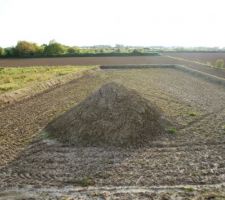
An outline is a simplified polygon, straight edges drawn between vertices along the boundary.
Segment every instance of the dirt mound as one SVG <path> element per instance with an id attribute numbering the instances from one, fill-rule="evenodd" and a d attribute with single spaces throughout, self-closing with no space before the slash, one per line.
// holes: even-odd
<path id="1" fill-rule="evenodd" d="M 160 122 L 160 115 L 157 108 L 147 100 L 140 96 L 136 91 L 128 89 L 121 85 L 114 83 L 109 83 L 104 85 L 98 90 L 81 103 L 63 115 L 56 119 L 47 126 L 45 130 L 50 136 L 56 138 L 60 141 L 74 145 L 83 146 L 141 146 L 153 140 L 153 138 L 161 133 L 163 129 Z"/>

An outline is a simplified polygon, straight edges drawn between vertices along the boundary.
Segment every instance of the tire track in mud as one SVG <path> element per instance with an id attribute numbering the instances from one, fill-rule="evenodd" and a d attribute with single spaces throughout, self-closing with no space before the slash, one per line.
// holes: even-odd
<path id="1" fill-rule="evenodd" d="M 99 155 L 94 156 L 87 153 L 82 157 L 79 149 L 57 145 L 51 145 L 44 148 L 44 144 L 37 144 L 32 148 L 43 149 L 46 153 L 39 154 L 32 151 L 27 154 L 20 160 L 16 162 L 9 167 L 1 170 L 0 177 L 0 185 L 4 188 L 15 186 L 32 185 L 38 185 L 44 187 L 52 186 L 79 185 L 79 179 L 75 178 L 89 176 L 96 180 L 96 184 L 110 185 L 111 184 L 121 185 L 128 184 L 123 179 L 131 180 L 130 185 L 135 184 L 138 179 L 143 175 L 145 180 L 140 180 L 139 185 L 163 185 L 167 184 L 172 186 L 174 183 L 187 184 L 216 184 L 225 182 L 225 166 L 224 162 L 225 156 L 221 153 L 225 151 L 224 144 L 216 145 L 193 145 L 191 149 L 187 146 L 168 147 L 162 148 L 155 147 L 137 151 L 132 153 L 124 152 L 125 156 L 120 158 L 115 161 L 114 158 L 118 153 L 110 152 L 106 152 L 105 157 L 101 158 L 101 153 L 102 149 L 99 149 Z M 87 160 L 96 164 L 87 166 Z M 98 166 L 97 174 L 94 166 Z M 107 153 L 115 156 L 108 157 Z M 71 154 L 75 154 L 73 161 Z M 53 151 L 57 149 L 57 152 Z"/>
<path id="2" fill-rule="evenodd" d="M 4 165 L 15 158 L 37 135 L 39 131 L 43 128 L 54 118 L 67 110 L 71 107 L 78 103 L 83 99 L 91 92 L 102 83 L 103 79 L 102 79 L 95 75 L 95 72 L 89 72 L 88 74 L 80 78 L 74 80 L 66 84 L 56 88 L 50 90 L 29 99 L 22 101 L 11 106 L 0 109 L 0 152 L 2 152 L 0 155 L 0 167 Z"/>
<path id="3" fill-rule="evenodd" d="M 29 189 L 21 189 L 13 188 L 2 193 L 0 191 L 0 200 L 7 200 L 12 199 L 15 197 L 22 197 L 23 199 L 28 198 L 41 200 L 44 199 L 57 199 L 62 200 L 66 198 L 71 199 L 94 199 L 98 200 L 103 199 L 141 199 L 145 200 L 150 199 L 159 199 L 157 200 L 166 199 L 184 199 L 184 198 L 188 200 L 193 199 L 197 200 L 208 199 L 225 199 L 225 191 L 224 193 L 225 184 L 224 183 L 220 184 L 211 185 L 209 184 L 204 186 L 200 185 L 186 185 L 164 186 L 143 187 L 137 186 L 121 186 L 117 187 L 113 186 L 109 187 L 87 187 L 83 188 L 79 187 L 55 188 L 53 187 L 49 188 Z"/>
<path id="4" fill-rule="evenodd" d="M 210 119 L 215 117 L 215 115 L 219 115 L 223 114 L 223 113 L 225 110 L 225 108 L 222 108 L 220 109 L 210 113 L 205 114 L 192 121 L 186 125 L 179 128 L 178 130 L 180 130 L 192 127 L 193 126 L 196 124 L 198 124 L 205 120 L 210 121 Z"/>
<path id="5" fill-rule="evenodd" d="M 195 137 L 197 141 L 202 142 L 200 141 L 205 141 L 206 144 L 219 143 L 224 140 L 225 128 L 225 109 L 224 107 L 220 109 L 203 117 L 198 118 L 197 120 L 188 124 L 188 125 L 181 129 L 179 131 L 182 136 L 187 134 L 191 137 Z"/>

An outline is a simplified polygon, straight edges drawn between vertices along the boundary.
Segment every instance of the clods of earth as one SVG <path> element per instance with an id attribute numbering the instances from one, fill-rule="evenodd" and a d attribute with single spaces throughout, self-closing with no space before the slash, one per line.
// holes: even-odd
<path id="1" fill-rule="evenodd" d="M 174 199 L 178 198 L 182 199 L 224 199 L 225 165 L 225 103 L 225 88 L 174 69 L 150 69 L 136 70 L 103 70 L 93 71 L 80 78 L 36 96 L 0 110 L 0 132 L 0 199 L 11 199 L 15 197 L 41 199 L 71 198 L 78 199 L 131 199 Z M 146 121 L 150 121 L 150 124 L 146 125 Z M 137 132 L 141 132 L 141 137 Z M 111 119 L 113 123 L 109 123 Z"/>

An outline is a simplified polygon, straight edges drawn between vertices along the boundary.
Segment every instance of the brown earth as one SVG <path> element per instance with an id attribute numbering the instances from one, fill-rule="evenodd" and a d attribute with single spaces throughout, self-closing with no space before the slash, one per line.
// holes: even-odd
<path id="1" fill-rule="evenodd" d="M 166 54 L 162 56 L 139 56 L 117 57 L 77 57 L 55 58 L 33 58 L 27 59 L 29 58 L 23 59 L 0 59 L 0 67 L 7 67 L 30 66 L 51 66 L 74 65 L 112 65 L 116 64 L 120 65 L 125 64 L 178 64 L 187 66 L 192 68 L 198 70 L 220 77 L 225 78 L 225 70 L 221 69 L 217 69 L 209 67 L 206 65 L 199 64 L 195 62 L 190 62 L 192 59 L 189 61 L 180 60 L 167 57 L 169 55 L 173 56 L 175 54 Z M 217 53 L 209 53 L 205 57 L 209 56 L 217 58 Z M 190 53 L 190 58 L 196 54 Z"/>
<path id="2" fill-rule="evenodd" d="M 177 197 L 185 199 L 197 199 L 205 196 L 206 199 L 217 197 L 223 200 L 224 196 L 222 185 L 225 181 L 225 136 L 225 104 L 225 94 L 224 87 L 211 83 L 174 69 L 152 69 L 136 70 L 111 70 L 91 72 L 83 77 L 37 96 L 0 110 L 0 146 L 1 150 L 0 159 L 0 197 L 6 200 L 9 195 L 16 196 L 19 192 L 26 196 L 36 192 L 41 199 L 48 199 L 46 195 L 50 194 L 55 197 L 61 193 L 61 199 L 74 195 L 76 200 L 81 194 L 81 199 L 96 198 L 109 199 L 111 195 L 115 199 L 128 199 L 132 198 L 143 199 L 173 199 Z M 40 135 L 40 131 L 54 119 L 82 101 L 94 91 L 107 82 L 113 81 L 128 88 L 136 90 L 140 95 L 154 103 L 162 112 L 166 119 L 173 123 L 172 131 L 168 134 L 155 140 L 152 146 L 137 149 L 112 147 L 105 148 L 101 147 L 74 147 L 52 140 L 46 139 L 44 135 Z M 80 188 L 84 193 L 71 193 L 65 187 L 66 185 L 75 189 Z M 92 191 L 84 186 L 93 186 L 97 189 Z M 176 190 L 177 186 L 183 188 L 183 184 L 187 189 Z M 156 187 L 164 187 L 165 191 L 162 191 Z M 212 187 L 208 193 L 205 189 Z M 7 197 L 6 191 L 10 191 Z M 132 187 L 137 188 L 132 191 Z"/>
<path id="3" fill-rule="evenodd" d="M 169 59 L 165 58 L 165 59 L 159 56 L 127 56 L 129 57 L 123 56 L 125 57 L 75 57 L 55 58 L 40 58 L 12 59 L 0 59 L 0 67 L 8 67 L 29 66 L 50 66 L 75 65 L 96 65 L 117 64 L 136 64 L 163 63 L 167 63 Z"/>
<path id="4" fill-rule="evenodd" d="M 225 62 L 225 53 L 206 53 L 208 52 L 202 53 L 197 53 L 199 52 L 193 53 L 183 53 L 179 52 L 181 53 L 164 53 L 163 56 L 165 56 L 169 58 L 169 59 L 173 59 L 174 61 L 185 65 L 197 70 L 201 71 L 220 77 L 225 78 L 225 69 L 215 68 L 214 66 L 217 59 L 223 59 Z"/>
<path id="5" fill-rule="evenodd" d="M 225 60 L 225 54 L 223 51 L 222 53 L 220 52 L 213 53 L 209 52 L 196 52 L 184 53 L 180 52 L 176 53 L 175 52 L 173 53 L 164 53 L 164 55 L 169 55 L 171 56 L 183 58 L 195 61 L 197 61 L 207 64 L 213 64 L 215 63 L 217 59 L 221 59 Z"/>
<path id="6" fill-rule="evenodd" d="M 51 138 L 56 138 L 60 141 L 70 145 L 79 146 L 101 146 L 140 147 L 151 143 L 152 140 L 163 133 L 163 129 L 161 117 L 158 108 L 149 101 L 142 97 L 134 90 L 127 89 L 123 85 L 111 82 L 104 85 L 88 97 L 82 102 L 65 113 L 56 119 L 47 126 L 44 131 Z"/>

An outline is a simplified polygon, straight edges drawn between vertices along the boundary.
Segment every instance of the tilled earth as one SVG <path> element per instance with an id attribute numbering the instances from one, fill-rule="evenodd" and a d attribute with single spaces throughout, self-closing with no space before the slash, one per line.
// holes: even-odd
<path id="1" fill-rule="evenodd" d="M 9 199 L 15 197 L 41 199 L 127 199 L 185 199 L 225 199 L 224 189 L 225 175 L 225 88 L 174 69 L 153 69 L 133 70 L 111 70 L 91 72 L 81 78 L 32 98 L 0 110 L 0 146 L 1 150 L 0 161 L 0 199 Z M 148 147 L 135 149 L 110 147 L 106 148 L 94 147 L 71 147 L 53 140 L 48 140 L 40 132 L 51 120 L 78 103 L 103 84 L 110 81 L 114 81 L 136 90 L 143 96 L 156 104 L 162 111 L 166 119 L 172 123 L 168 129 L 168 133 L 160 137 Z"/>
<path id="2" fill-rule="evenodd" d="M 213 64 L 215 63 L 217 59 L 225 59 L 225 53 L 223 52 L 213 52 L 215 53 L 209 52 L 177 52 L 172 52 L 168 53 L 165 53 L 163 54 L 175 57 L 182 58 L 194 61 L 198 61 L 202 63 L 209 64 Z"/>
<path id="3" fill-rule="evenodd" d="M 69 57 L 59 58 L 61 57 L 55 58 L 24 58 L 15 59 L 17 58 L 11 59 L 0 59 L 0 67 L 16 67 L 20 66 L 24 67 L 37 66 L 57 66 L 76 65 L 80 66 L 95 65 L 116 65 L 137 64 L 175 64 L 184 65 L 189 67 L 193 69 L 208 73 L 220 77 L 225 78 L 225 70 L 223 69 L 213 68 L 208 66 L 207 61 L 215 60 L 219 58 L 223 58 L 225 54 L 223 53 L 204 53 L 199 57 L 202 59 L 196 59 L 200 53 L 164 53 L 160 56 L 130 56 L 108 57 Z"/>

